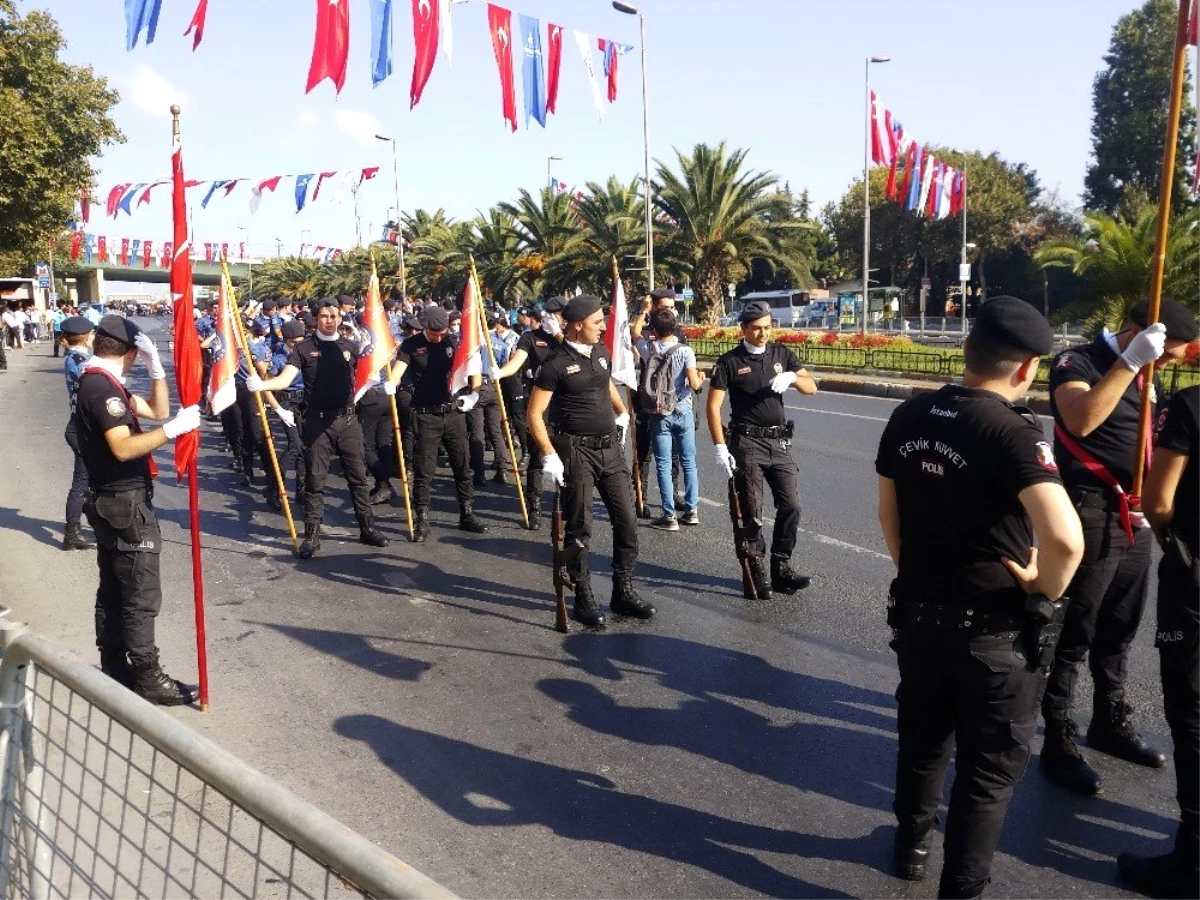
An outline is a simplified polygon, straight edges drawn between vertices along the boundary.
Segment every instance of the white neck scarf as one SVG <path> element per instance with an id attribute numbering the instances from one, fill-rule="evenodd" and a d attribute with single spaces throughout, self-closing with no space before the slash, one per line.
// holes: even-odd
<path id="1" fill-rule="evenodd" d="M 336 332 L 332 335 L 328 336 L 319 331 L 315 331 L 314 334 L 319 340 L 331 342 L 339 340 L 339 336 Z"/>
<path id="2" fill-rule="evenodd" d="M 1112 351 L 1119 357 L 1122 352 L 1119 346 L 1117 334 L 1112 332 L 1105 326 L 1102 330 L 1102 336 Z"/>
<path id="3" fill-rule="evenodd" d="M 84 371 L 98 370 L 106 372 L 114 377 L 123 385 L 127 382 L 123 372 L 123 359 L 107 358 L 93 356 L 84 364 Z"/>
<path id="4" fill-rule="evenodd" d="M 742 343 L 746 350 L 753 355 L 760 355 L 764 353 L 766 348 L 766 344 L 761 347 L 756 347 L 743 340 Z"/>
<path id="5" fill-rule="evenodd" d="M 578 352 L 586 357 L 590 357 L 593 347 L 592 345 L 588 345 L 567 341 L 568 344 Z"/>

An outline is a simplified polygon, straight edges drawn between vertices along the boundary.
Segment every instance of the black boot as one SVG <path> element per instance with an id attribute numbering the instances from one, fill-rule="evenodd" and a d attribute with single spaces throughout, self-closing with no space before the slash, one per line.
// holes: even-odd
<path id="1" fill-rule="evenodd" d="M 369 495 L 369 502 L 372 506 L 376 505 L 389 504 L 394 494 L 392 487 L 389 479 L 376 479 Z"/>
<path id="2" fill-rule="evenodd" d="M 197 698 L 192 688 L 169 677 L 160 667 L 157 652 L 152 655 L 141 657 L 130 657 L 134 679 L 132 690 L 148 702 L 166 706 L 183 705 L 191 703 Z"/>
<path id="3" fill-rule="evenodd" d="M 360 520 L 360 535 L 359 539 L 360 543 L 370 546 L 381 548 L 389 545 L 390 541 L 376 528 L 372 519 Z"/>
<path id="4" fill-rule="evenodd" d="M 911 881 L 921 881 L 925 878 L 931 840 L 936 818 L 930 817 L 925 819 L 903 821 L 898 825 L 894 842 L 894 874 L 899 878 Z"/>
<path id="5" fill-rule="evenodd" d="M 415 513 L 414 531 L 412 541 L 418 543 L 422 543 L 426 541 L 428 537 L 430 529 L 428 519 L 428 507 L 423 508 L 418 508 Z"/>
<path id="6" fill-rule="evenodd" d="M 1070 791 L 1085 795 L 1095 795 L 1101 791 L 1102 778 L 1086 761 L 1079 750 L 1076 741 L 1078 726 L 1068 714 L 1045 718 L 1045 736 L 1040 758 L 1041 767 L 1050 779 Z"/>
<path id="7" fill-rule="evenodd" d="M 67 522 L 65 527 L 64 534 L 61 545 L 61 549 L 65 551 L 72 550 L 90 550 L 95 548 L 95 545 L 83 539 L 81 535 L 81 528 L 80 524 L 77 520 L 76 522 Z"/>
<path id="8" fill-rule="evenodd" d="M 311 524 L 305 523 L 305 536 L 297 554 L 300 559 L 310 559 L 320 550 L 320 523 Z"/>
<path id="9" fill-rule="evenodd" d="M 246 488 L 251 488 L 255 486 L 255 480 L 252 459 L 243 458 L 241 462 L 240 469 L 242 473 L 242 477 L 239 481 L 240 486 Z"/>
<path id="10" fill-rule="evenodd" d="M 766 601 L 773 599 L 772 585 L 767 573 L 762 557 L 750 557 L 748 563 L 757 599 Z M 743 593 L 746 599 L 756 599 L 747 593 Z"/>
<path id="11" fill-rule="evenodd" d="M 1135 764 L 1153 768 L 1163 768 L 1166 764 L 1166 755 L 1146 743 L 1133 726 L 1131 718 L 1133 709 L 1125 700 L 1123 693 L 1118 692 L 1108 696 L 1094 696 L 1093 715 L 1087 731 L 1087 742 L 1089 747 Z"/>
<path id="12" fill-rule="evenodd" d="M 265 492 L 265 499 L 268 506 L 272 511 L 278 512 L 282 512 L 283 506 L 281 497 L 276 487 L 268 487 Z"/>
<path id="13" fill-rule="evenodd" d="M 536 492 L 528 493 L 525 496 L 529 530 L 538 530 L 541 526 L 542 509 L 541 508 L 541 496 L 540 491 Z"/>
<path id="14" fill-rule="evenodd" d="M 132 689 L 135 681 L 134 671 L 128 659 L 127 653 L 123 650 L 119 651 L 113 650 L 100 650 L 101 670 L 102 672 L 112 678 L 124 687 Z"/>
<path id="15" fill-rule="evenodd" d="M 476 534 L 483 534 L 488 533 L 488 529 L 474 513 L 472 502 L 462 503 L 460 509 L 460 517 L 458 528 L 463 531 Z"/>
<path id="16" fill-rule="evenodd" d="M 619 576 L 614 574 L 614 585 L 612 598 L 610 602 L 611 611 L 615 614 L 646 620 L 653 617 L 656 612 L 655 607 L 640 597 L 633 585 L 631 576 L 627 575 Z"/>
<path id="17" fill-rule="evenodd" d="M 1160 856 L 1144 856 L 1128 853 L 1120 853 L 1117 858 L 1118 868 L 1122 879 L 1140 892 L 1156 898 L 1196 898 L 1200 882 L 1200 873 L 1195 860 L 1188 860 L 1185 854 L 1181 852 L 1177 845 L 1171 852 Z"/>
<path id="18" fill-rule="evenodd" d="M 572 618 L 586 627 L 597 630 L 604 629 L 606 625 L 605 617 L 600 611 L 591 589 L 590 583 L 580 582 L 575 585 Z"/>
<path id="19" fill-rule="evenodd" d="M 503 470 L 497 470 L 492 477 L 492 481 L 497 484 L 504 485 L 508 485 L 509 481 L 507 472 Z"/>
<path id="20" fill-rule="evenodd" d="M 790 595 L 807 587 L 811 580 L 809 576 L 798 573 L 791 568 L 789 558 L 772 555 L 771 562 L 771 576 L 772 588 L 780 593 Z"/>

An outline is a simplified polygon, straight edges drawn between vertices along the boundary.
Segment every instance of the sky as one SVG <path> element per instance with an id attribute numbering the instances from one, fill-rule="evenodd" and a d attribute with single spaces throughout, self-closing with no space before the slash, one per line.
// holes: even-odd
<path id="1" fill-rule="evenodd" d="M 629 181 L 644 167 L 638 18 L 616 12 L 606 0 L 520 0 L 514 11 L 565 26 L 558 112 L 542 127 L 525 128 L 519 57 L 514 59 L 520 129 L 512 134 L 501 117 L 499 83 L 483 1 L 453 6 L 453 63 L 440 53 L 420 104 L 410 112 L 407 98 L 414 56 L 410 0 L 395 0 L 394 75 L 372 88 L 369 0 L 352 0 L 349 72 L 340 97 L 328 81 L 304 94 L 319 0 L 210 0 L 204 40 L 196 52 L 184 34 L 196 0 L 164 0 L 155 42 L 126 51 L 122 0 L 17 0 L 19 10 L 49 9 L 63 27 L 68 62 L 90 65 L 122 94 L 113 115 L 128 141 L 107 148 L 94 163 L 102 196 L 115 183 L 154 181 L 170 172 L 170 104 L 179 102 L 188 178 L 247 178 L 380 166 L 380 174 L 360 191 L 361 232 L 366 240 L 377 236 L 395 204 L 391 145 L 374 139 L 377 133 L 397 138 L 401 208 L 444 209 L 457 219 L 546 184 L 549 155 L 554 177 L 576 186 L 614 174 Z M 1090 150 L 1091 88 L 1117 18 L 1136 5 L 1126 0 L 763 0 L 641 0 L 646 21 L 651 155 L 667 163 L 700 141 L 747 148 L 750 167 L 773 172 L 797 193 L 807 188 L 816 208 L 840 197 L 863 168 L 864 59 L 889 54 L 891 62 L 871 66 L 871 85 L 914 139 L 1025 162 L 1070 205 L 1078 206 Z M 202 188 L 189 191 L 195 241 L 249 242 L 253 257 L 297 252 L 301 244 L 348 248 L 356 242 L 354 204 L 327 187 L 298 214 L 291 180 L 285 179 L 251 216 L 247 183 L 201 210 Z M 619 98 L 597 117 L 572 29 L 639 47 L 620 59 Z M 160 188 L 151 203 L 114 222 L 94 207 L 90 232 L 160 242 L 170 237 L 169 192 Z M 599 53 L 592 62 L 604 79 Z"/>

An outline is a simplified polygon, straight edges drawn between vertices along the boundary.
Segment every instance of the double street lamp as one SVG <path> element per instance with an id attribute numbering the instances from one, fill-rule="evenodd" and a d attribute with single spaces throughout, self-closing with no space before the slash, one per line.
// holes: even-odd
<path id="1" fill-rule="evenodd" d="M 620 0 L 613 0 L 612 5 L 615 10 L 624 14 L 637 15 L 639 22 L 641 47 L 640 51 L 642 78 L 644 159 L 644 190 L 646 257 L 646 265 L 648 286 L 647 293 L 654 289 L 654 269 L 650 171 L 650 146 L 648 112 L 648 96 L 645 15 L 637 8 Z"/>
<path id="2" fill-rule="evenodd" d="M 861 330 L 865 332 L 867 328 L 869 310 L 870 252 L 870 201 L 869 178 L 871 161 L 871 133 L 873 118 L 870 84 L 870 65 L 890 62 L 890 57 L 886 55 L 874 55 L 866 58 L 864 67 L 865 79 L 865 99 L 864 186 L 864 215 Z"/>
<path id="3" fill-rule="evenodd" d="M 397 232 L 397 250 L 398 256 L 397 275 L 402 299 L 406 299 L 406 284 L 405 269 L 404 246 L 398 175 L 398 163 L 397 144 L 395 139 L 383 135 L 375 134 L 376 139 L 390 143 L 392 148 L 394 192 L 396 215 L 395 219 Z"/>
<path id="4" fill-rule="evenodd" d="M 553 161 L 561 161 L 565 158 L 561 156 L 555 155 L 549 155 L 547 158 L 547 187 L 550 192 L 552 199 L 554 194 L 552 173 L 551 168 Z"/>

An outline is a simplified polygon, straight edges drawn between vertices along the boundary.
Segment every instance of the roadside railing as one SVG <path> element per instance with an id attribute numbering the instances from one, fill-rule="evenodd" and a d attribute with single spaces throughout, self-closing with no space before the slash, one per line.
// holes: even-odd
<path id="1" fill-rule="evenodd" d="M 447 897 L 453 894 L 155 707 L 142 700 L 64 648 L 4 618 L 0 634 L 0 895 L 7 897 Z"/>

